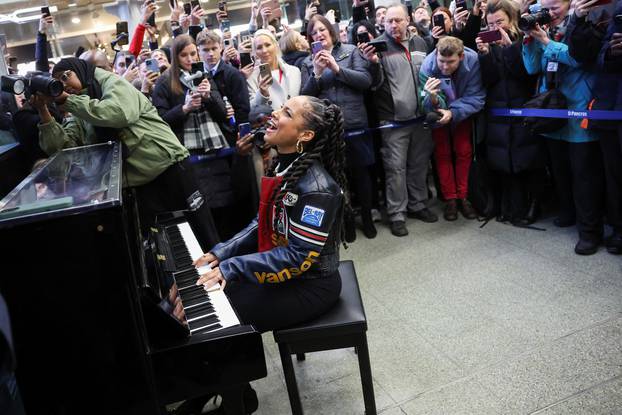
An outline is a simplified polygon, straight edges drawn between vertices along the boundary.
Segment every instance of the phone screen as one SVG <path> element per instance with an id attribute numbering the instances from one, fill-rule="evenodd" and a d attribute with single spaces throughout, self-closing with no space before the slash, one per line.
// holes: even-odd
<path id="1" fill-rule="evenodd" d="M 44 18 L 45 17 L 51 16 L 50 10 L 48 6 L 43 6 L 45 7 L 41 7 L 41 12 Z"/>
<path id="2" fill-rule="evenodd" d="M 191 0 L 191 4 L 192 8 L 193 9 L 198 6 L 200 7 L 200 5 L 199 0 Z"/>
<path id="3" fill-rule="evenodd" d="M 369 34 L 368 32 L 365 32 L 361 33 L 357 33 L 357 37 L 358 43 L 368 43 L 370 40 Z"/>
<path id="4" fill-rule="evenodd" d="M 198 33 L 200 33 L 202 29 L 201 26 L 197 25 L 192 25 L 190 26 L 189 27 L 189 34 L 196 42 L 196 36 L 197 38 Z"/>
<path id="5" fill-rule="evenodd" d="M 443 34 L 445 31 L 445 18 L 443 14 L 441 13 L 440 13 L 433 16 L 433 25 L 436 26 L 441 27 L 443 30 Z"/>
<path id="6" fill-rule="evenodd" d="M 223 19 L 222 21 L 221 19 L 220 29 L 222 32 L 226 32 L 230 31 L 230 21 L 227 19 Z"/>
<path id="7" fill-rule="evenodd" d="M 149 19 L 148 17 L 147 24 L 148 24 L 152 27 L 154 27 L 156 26 L 155 19 L 155 10 L 154 13 L 150 15 Z M 155 0 L 150 0 L 148 4 L 155 3 Z"/>
<path id="8" fill-rule="evenodd" d="M 190 15 L 192 12 L 192 5 L 189 3 L 184 3 L 183 8 L 184 6 L 184 12 L 186 15 Z"/>
<path id="9" fill-rule="evenodd" d="M 272 83 L 272 76 L 269 64 L 261 64 L 260 67 L 260 74 L 262 78 L 268 78 L 270 79 L 270 83 Z"/>
<path id="10" fill-rule="evenodd" d="M 313 42 L 311 45 L 312 54 L 314 54 L 314 55 L 322 50 L 322 43 L 319 41 L 315 41 L 317 42 Z"/>
<path id="11" fill-rule="evenodd" d="M 247 52 L 241 52 L 240 55 L 241 66 L 244 67 L 248 65 L 253 63 L 251 56 L 251 54 Z"/>
<path id="12" fill-rule="evenodd" d="M 239 133 L 239 137 L 242 138 L 247 135 L 251 132 L 251 127 L 250 123 L 242 123 L 238 125 Z"/>

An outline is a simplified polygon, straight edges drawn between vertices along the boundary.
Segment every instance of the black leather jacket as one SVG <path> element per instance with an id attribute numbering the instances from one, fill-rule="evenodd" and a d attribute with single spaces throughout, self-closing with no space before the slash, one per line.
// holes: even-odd
<path id="1" fill-rule="evenodd" d="M 318 278 L 331 276 L 338 268 L 339 254 L 340 226 L 344 196 L 340 187 L 319 163 L 313 163 L 300 179 L 292 192 L 288 192 L 283 199 L 285 216 L 279 223 L 277 232 L 281 243 L 268 251 L 258 252 L 258 219 L 256 218 L 243 230 L 228 241 L 216 245 L 211 251 L 220 261 L 219 266 L 223 276 L 227 281 L 244 280 L 255 283 L 281 283 L 293 278 Z"/>

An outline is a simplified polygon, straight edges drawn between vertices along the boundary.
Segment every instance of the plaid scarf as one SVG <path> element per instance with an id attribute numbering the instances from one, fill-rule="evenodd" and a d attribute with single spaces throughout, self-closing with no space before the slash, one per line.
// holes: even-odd
<path id="1" fill-rule="evenodd" d="M 202 149 L 206 153 L 211 151 L 230 147 L 222 132 L 218 123 L 214 122 L 209 113 L 205 108 L 200 110 L 190 112 L 184 124 L 184 133 L 183 138 L 185 147 L 190 150 Z M 187 94 L 195 89 L 195 86 L 187 82 L 183 75 L 179 81 L 188 88 Z M 182 74 L 187 74 L 184 70 Z"/>
<path id="2" fill-rule="evenodd" d="M 211 116 L 207 110 L 202 110 L 189 113 L 184 125 L 184 144 L 187 149 L 191 150 L 202 149 L 207 152 L 224 148 L 228 148 L 229 146 L 218 124 L 212 120 Z"/>

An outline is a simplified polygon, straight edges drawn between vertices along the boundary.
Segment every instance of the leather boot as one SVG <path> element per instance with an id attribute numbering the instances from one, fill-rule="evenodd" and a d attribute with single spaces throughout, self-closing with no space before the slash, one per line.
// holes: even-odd
<path id="1" fill-rule="evenodd" d="M 372 215 L 371 210 L 367 210 L 363 209 L 361 213 L 363 228 L 363 233 L 368 239 L 372 239 L 376 237 L 377 231 L 374 224 Z"/>
<path id="2" fill-rule="evenodd" d="M 461 199 L 460 202 L 460 208 L 461 212 L 464 217 L 465 218 L 470 220 L 475 219 L 478 217 L 477 213 L 471 204 L 467 199 Z"/>
<path id="3" fill-rule="evenodd" d="M 457 203 L 455 199 L 449 199 L 445 207 L 443 217 L 444 215 L 445 220 L 449 221 L 453 221 L 457 220 L 458 216 L 458 212 Z"/>
<path id="4" fill-rule="evenodd" d="M 355 241 L 356 239 L 356 234 L 355 219 L 353 215 L 345 215 L 344 221 L 345 239 L 347 243 L 351 243 Z"/>
<path id="5" fill-rule="evenodd" d="M 539 216 L 540 212 L 540 205 L 538 199 L 532 198 L 525 216 L 518 221 L 520 225 L 527 226 L 535 223 Z"/>

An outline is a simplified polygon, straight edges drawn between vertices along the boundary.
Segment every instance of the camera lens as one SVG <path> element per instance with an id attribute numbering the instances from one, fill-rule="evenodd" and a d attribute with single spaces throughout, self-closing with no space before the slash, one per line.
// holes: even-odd
<path id="1" fill-rule="evenodd" d="M 16 76 L 2 76 L 0 80 L 0 85 L 1 83 L 0 89 L 5 92 L 11 93 L 17 95 L 19 95 L 23 93 L 25 89 L 25 83 L 22 77 Z"/>
<path id="2" fill-rule="evenodd" d="M 35 75 L 30 78 L 30 92 L 33 94 L 39 92 L 45 95 L 53 97 L 59 96 L 63 91 L 64 88 L 62 83 L 56 79 L 45 76 L 39 75 Z"/>

